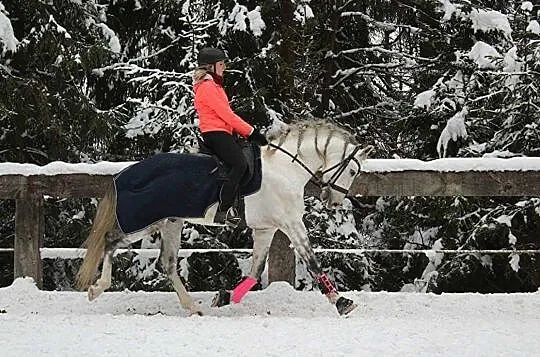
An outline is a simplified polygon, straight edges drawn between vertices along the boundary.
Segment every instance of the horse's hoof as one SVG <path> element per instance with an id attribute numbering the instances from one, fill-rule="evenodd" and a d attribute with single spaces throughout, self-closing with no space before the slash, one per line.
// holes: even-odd
<path id="1" fill-rule="evenodd" d="M 231 294 L 229 291 L 223 290 L 219 290 L 217 294 L 215 296 L 212 301 L 211 307 L 221 307 L 227 305 L 229 305 L 231 300 Z"/>
<path id="2" fill-rule="evenodd" d="M 94 286 L 90 286 L 88 289 L 88 300 L 91 301 L 92 301 L 97 298 L 100 294 L 99 288 L 95 288 Z"/>
<path id="3" fill-rule="evenodd" d="M 338 311 L 341 316 L 346 315 L 353 311 L 357 306 L 353 301 L 344 297 L 339 297 L 335 304 Z"/>
<path id="4" fill-rule="evenodd" d="M 192 311 L 190 314 L 190 316 L 203 316 L 203 313 L 202 312 L 197 310 L 198 311 Z"/>

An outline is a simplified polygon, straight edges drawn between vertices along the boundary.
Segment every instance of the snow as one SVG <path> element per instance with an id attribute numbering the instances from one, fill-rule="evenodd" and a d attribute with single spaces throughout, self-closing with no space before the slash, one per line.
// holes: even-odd
<path id="1" fill-rule="evenodd" d="M 540 25 L 538 21 L 536 20 L 531 20 L 528 25 L 526 29 L 526 31 L 531 32 L 537 35 L 540 35 Z"/>
<path id="2" fill-rule="evenodd" d="M 413 159 L 367 159 L 362 167 L 362 172 L 385 172 L 408 171 L 435 171 L 444 172 L 483 171 L 540 171 L 540 157 L 521 157 L 503 158 L 489 157 L 488 153 L 485 158 L 447 158 L 428 161 Z M 7 175 L 21 175 L 25 176 L 40 175 L 55 176 L 53 175 L 70 174 L 109 175 L 114 175 L 136 162 L 112 162 L 104 161 L 96 163 L 68 163 L 56 161 L 43 166 L 31 164 L 11 163 L 0 163 L 0 176 Z"/>
<path id="3" fill-rule="evenodd" d="M 528 1 L 526 1 L 522 3 L 521 8 L 522 10 L 527 11 L 531 11 L 533 10 L 533 6 L 532 2 Z"/>
<path id="4" fill-rule="evenodd" d="M 494 47 L 481 41 L 475 42 L 475 44 L 467 55 L 477 64 L 479 68 L 484 69 L 495 69 L 496 67 L 494 62 L 502 57 Z"/>
<path id="5" fill-rule="evenodd" d="M 43 166 L 33 165 L 35 164 L 7 163 L 0 163 L 0 175 L 13 175 L 18 174 L 26 176 L 35 175 L 79 174 L 102 175 L 113 175 L 136 162 L 108 162 L 106 161 L 92 164 L 86 163 L 67 163 L 59 161 L 55 161 Z"/>
<path id="6" fill-rule="evenodd" d="M 261 14 L 261 10 L 260 6 L 256 6 L 254 10 L 248 12 L 247 15 L 250 25 L 250 29 L 252 32 L 256 37 L 261 36 L 263 31 L 266 27 L 266 25 L 262 19 Z"/>
<path id="7" fill-rule="evenodd" d="M 108 41 L 109 49 L 114 53 L 118 54 L 121 52 L 121 48 L 120 41 L 118 37 L 115 32 L 111 29 L 104 23 L 98 23 L 95 25 L 101 29 L 104 36 Z"/>
<path id="8" fill-rule="evenodd" d="M 362 172 L 389 172 L 417 170 L 427 171 L 450 172 L 477 171 L 536 171 L 540 170 L 540 158 L 528 157 L 516 157 L 508 159 L 498 158 L 448 158 L 429 161 L 425 161 L 414 159 L 367 159 L 362 167 Z"/>
<path id="9" fill-rule="evenodd" d="M 29 279 L 17 279 L 12 286 L 0 289 L 0 336 L 3 357 L 30 355 L 35 356 L 141 356 L 145 355 L 172 356 L 445 356 L 535 356 L 540 348 L 540 341 L 537 337 L 540 293 L 520 294 L 442 294 L 349 292 L 342 294 L 360 305 L 348 318 L 339 317 L 333 306 L 318 292 L 296 292 L 286 283 L 273 283 L 266 290 L 249 293 L 241 304 L 212 309 L 208 307 L 213 296 L 212 292 L 191 293 L 195 300 L 200 303 L 205 316 L 190 317 L 180 308 L 175 294 L 166 292 L 115 292 L 105 293 L 92 303 L 87 302 L 85 293 L 39 291 Z"/>
<path id="10" fill-rule="evenodd" d="M 430 89 L 430 90 L 425 91 L 418 94 L 415 99 L 414 103 L 414 107 L 424 108 L 429 110 L 431 106 L 436 93 L 434 90 Z"/>
<path id="11" fill-rule="evenodd" d="M 294 12 L 294 19 L 299 22 L 303 25 L 305 24 L 307 19 L 314 18 L 314 14 L 313 11 L 310 6 L 306 3 L 300 3 L 302 4 L 298 4 Z"/>
<path id="12" fill-rule="evenodd" d="M 515 272 L 518 272 L 520 268 L 519 264 L 520 258 L 519 254 L 511 254 L 510 257 L 510 261 L 509 263 L 512 268 Z"/>
<path id="13" fill-rule="evenodd" d="M 58 24 L 56 20 L 54 19 L 53 15 L 50 15 L 49 19 L 50 20 L 48 21 L 56 26 L 56 30 L 58 33 L 62 33 L 66 39 L 70 39 L 72 38 L 65 28 Z"/>
<path id="14" fill-rule="evenodd" d="M 469 16 L 473 24 L 472 28 L 476 31 L 480 31 L 487 32 L 494 30 L 500 30 L 508 36 L 511 34 L 512 30 L 508 20 L 507 16 L 497 11 L 491 10 L 488 11 L 480 9 L 472 9 L 472 10 Z"/>
<path id="15" fill-rule="evenodd" d="M 352 202 L 348 199 L 344 199 L 344 200 L 339 210 L 336 210 L 333 214 L 333 219 L 328 220 L 328 227 L 326 233 L 330 236 L 337 233 L 340 236 L 347 238 L 353 236 L 359 236 L 359 234 L 356 227 L 356 223 L 352 212 L 353 208 Z"/>
<path id="16" fill-rule="evenodd" d="M 261 14 L 261 10 L 260 6 L 256 6 L 254 10 L 248 11 L 248 8 L 245 6 L 236 4 L 229 15 L 228 20 L 233 31 L 246 31 L 247 27 L 246 20 L 250 21 L 249 22 L 249 27 L 252 32 L 256 37 L 262 35 L 262 31 L 266 28 L 266 25 L 262 19 Z M 225 23 L 221 30 L 222 35 L 225 35 L 227 28 Z"/>
<path id="17" fill-rule="evenodd" d="M 0 41 L 4 46 L 3 52 L 10 51 L 15 52 L 17 48 L 19 41 L 15 38 L 11 22 L 4 12 L 5 10 L 4 5 L 0 1 Z"/>
<path id="18" fill-rule="evenodd" d="M 450 0 L 438 0 L 441 4 L 444 14 L 442 18 L 442 21 L 449 21 L 452 17 L 452 16 L 455 12 L 458 16 L 461 12 L 457 6 L 449 1 Z"/>
<path id="19" fill-rule="evenodd" d="M 523 68 L 522 62 L 521 62 L 517 53 L 517 48 L 518 47 L 514 46 L 505 54 L 504 59 L 504 63 L 503 72 L 509 73 L 514 72 L 522 72 Z M 520 80 L 518 76 L 508 76 L 505 80 L 505 85 L 509 87 L 513 91 L 515 87 L 519 82 Z"/>
<path id="20" fill-rule="evenodd" d="M 437 145 L 437 150 L 440 157 L 445 157 L 447 152 L 448 142 L 451 140 L 456 141 L 460 137 L 467 138 L 467 133 L 465 125 L 465 118 L 468 113 L 467 109 L 465 106 L 460 112 L 456 113 L 453 117 L 449 119 L 439 138 Z"/>
<path id="21" fill-rule="evenodd" d="M 493 10 L 473 9 L 468 13 L 462 11 L 461 9 L 462 5 L 452 3 L 450 0 L 439 0 L 440 6 L 444 14 L 442 18 L 443 22 L 449 21 L 453 15 L 463 20 L 471 19 L 473 31 L 479 31 L 488 32 L 496 30 L 501 31 L 509 38 L 511 34 L 512 30 L 507 16 L 498 11 Z"/>

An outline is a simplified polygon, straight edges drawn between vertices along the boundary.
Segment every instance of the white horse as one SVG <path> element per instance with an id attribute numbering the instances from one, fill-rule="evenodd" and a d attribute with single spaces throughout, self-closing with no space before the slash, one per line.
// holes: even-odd
<path id="1" fill-rule="evenodd" d="M 371 147 L 361 148 L 350 133 L 331 124 L 319 122 L 306 122 L 289 126 L 287 131 L 272 139 L 270 145 L 263 148 L 261 156 L 262 166 L 262 183 L 259 191 L 245 198 L 245 215 L 247 225 L 253 229 L 253 255 L 251 271 L 248 277 L 237 286 L 227 298 L 236 303 L 253 287 L 262 274 L 274 234 L 280 230 L 288 236 L 298 255 L 304 262 L 314 279 L 319 282 L 322 291 L 341 314 L 347 314 L 356 307 L 353 301 L 340 296 L 335 286 L 322 270 L 309 241 L 307 231 L 302 219 L 305 210 L 304 201 L 304 186 L 313 178 L 322 188 L 322 197 L 329 207 L 341 204 L 353 180 L 358 173 Z M 171 281 L 183 308 L 192 314 L 201 314 L 179 278 L 176 268 L 183 221 L 211 225 L 217 208 L 217 204 L 210 208 L 203 219 L 185 219 L 181 217 L 167 218 L 153 224 L 142 231 L 125 235 L 120 229 L 116 220 L 116 193 L 112 184 L 98 206 L 91 233 L 84 244 L 88 250 L 78 274 L 77 285 L 83 289 L 88 287 L 88 298 L 93 300 L 111 286 L 112 259 L 115 249 L 126 246 L 158 231 L 161 233 L 161 248 L 159 261 Z M 92 286 L 98 266 L 103 259 L 102 276 Z M 216 305 L 222 306 L 230 301 L 219 301 Z"/>

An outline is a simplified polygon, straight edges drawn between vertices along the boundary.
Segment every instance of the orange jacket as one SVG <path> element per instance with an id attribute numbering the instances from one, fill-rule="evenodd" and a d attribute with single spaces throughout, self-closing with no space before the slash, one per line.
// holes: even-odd
<path id="1" fill-rule="evenodd" d="M 222 86 L 217 84 L 209 75 L 201 80 L 194 84 L 195 99 L 194 104 L 199 117 L 199 127 L 201 132 L 218 131 L 224 131 L 230 134 L 235 132 L 244 137 L 250 136 L 254 128 L 233 112 L 229 105 L 228 98 Z"/>

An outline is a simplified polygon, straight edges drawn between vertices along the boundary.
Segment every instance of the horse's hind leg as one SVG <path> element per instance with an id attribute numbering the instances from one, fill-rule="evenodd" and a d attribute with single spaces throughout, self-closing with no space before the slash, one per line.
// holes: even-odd
<path id="1" fill-rule="evenodd" d="M 306 229 L 301 220 L 287 222 L 281 229 L 289 238 L 293 244 L 297 253 L 307 266 L 308 270 L 314 279 L 319 283 L 321 290 L 327 297 L 331 303 L 335 305 L 340 315 L 346 315 L 356 308 L 356 304 L 351 300 L 340 296 L 335 286 L 326 274 L 323 272 L 318 260 L 310 244 Z"/>
<path id="2" fill-rule="evenodd" d="M 159 261 L 162 267 L 170 280 L 183 308 L 193 314 L 201 315 L 201 313 L 196 306 L 195 306 L 191 297 L 188 293 L 177 272 L 178 250 L 180 247 L 182 227 L 183 227 L 183 221 L 179 219 L 167 219 L 164 224 L 161 230 L 161 249 Z"/>
<path id="3" fill-rule="evenodd" d="M 101 275 L 94 285 L 91 285 L 88 289 L 88 299 L 91 301 L 98 297 L 102 293 L 109 288 L 110 288 L 112 279 L 112 264 L 114 252 L 123 241 L 125 236 L 117 227 L 113 231 L 106 233 L 105 237 L 106 241 Z"/>
<path id="4" fill-rule="evenodd" d="M 89 302 L 97 298 L 97 297 L 111 286 L 112 262 L 114 251 L 115 250 L 105 251 L 103 262 L 101 277 L 97 280 L 95 284 L 90 286 L 88 289 L 88 296 Z"/>

